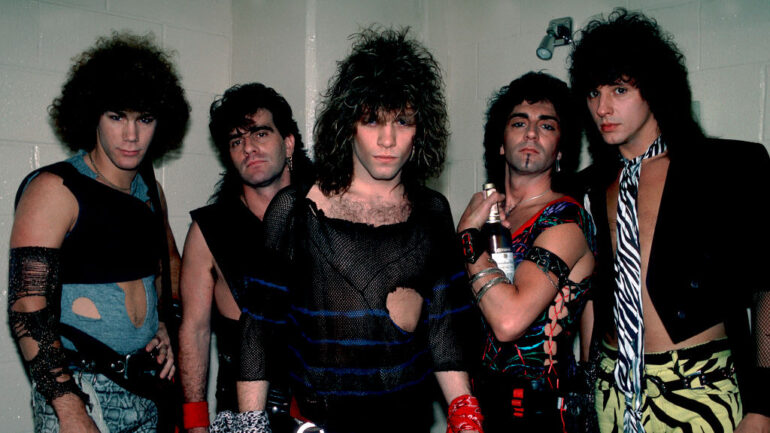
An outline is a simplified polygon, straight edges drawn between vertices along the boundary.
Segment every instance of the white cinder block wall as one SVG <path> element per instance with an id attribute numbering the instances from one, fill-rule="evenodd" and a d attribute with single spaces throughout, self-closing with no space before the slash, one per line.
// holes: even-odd
<path id="1" fill-rule="evenodd" d="M 192 121 L 181 156 L 158 169 L 159 179 L 166 191 L 172 227 L 181 250 L 189 221 L 188 211 L 205 203 L 220 171 L 209 142 L 207 130 L 208 104 L 230 84 L 258 80 L 276 88 L 292 105 L 305 140 L 309 144 L 316 103 L 336 65 L 349 49 L 347 35 L 372 22 L 409 26 L 431 48 L 445 69 L 452 135 L 445 174 L 433 184 L 448 196 L 457 220 L 472 192 L 484 181 L 481 146 L 484 110 L 491 92 L 528 70 L 545 70 L 565 80 L 568 48 L 557 48 L 551 61 L 541 61 L 533 54 L 550 19 L 570 15 L 578 28 L 592 15 L 620 6 L 642 10 L 656 17 L 675 38 L 687 57 L 693 90 L 706 131 L 712 135 L 770 143 L 767 79 L 770 63 L 770 47 L 764 42 L 770 30 L 770 13 L 765 0 L 581 0 L 570 2 L 550 0 L 395 0 L 391 2 L 343 0 L 0 0 L 0 253 L 0 275 L 7 275 L 7 249 L 13 211 L 13 198 L 19 182 L 28 171 L 67 156 L 56 140 L 47 121 L 46 108 L 58 93 L 72 57 L 93 43 L 95 38 L 117 28 L 154 33 L 163 46 L 177 51 L 176 61 L 192 107 Z M 31 432 L 29 386 L 7 327 L 6 308 L 0 308 L 0 424 L 3 432 Z M 0 305 L 7 303 L 7 287 L 0 287 Z M 740 155 L 729 154 L 732 163 L 740 164 Z"/>
<path id="2" fill-rule="evenodd" d="M 189 222 L 188 211 L 205 203 L 220 170 L 208 141 L 208 105 L 231 81 L 232 23 L 231 2 L 227 0 L 60 0 L 53 1 L 0 0 L 0 134 L 0 273 L 7 282 L 8 242 L 12 221 L 14 196 L 19 183 L 28 171 L 67 157 L 66 151 L 58 144 L 48 123 L 47 108 L 59 92 L 73 57 L 94 43 L 98 36 L 125 29 L 140 33 L 152 32 L 161 46 L 176 51 L 174 58 L 192 108 L 190 128 L 180 157 L 157 169 L 158 179 L 165 189 L 172 228 L 181 250 Z M 0 288 L 0 366 L 0 431 L 11 433 L 32 432 L 30 389 L 7 325 L 7 283 Z"/>
<path id="3" fill-rule="evenodd" d="M 486 177 L 482 159 L 483 119 L 488 99 L 494 91 L 527 71 L 542 70 L 567 81 L 567 47 L 557 47 L 550 62 L 536 58 L 535 50 L 545 32 L 548 20 L 571 15 L 577 28 L 586 24 L 590 16 L 611 11 L 616 6 L 639 9 L 652 16 L 672 35 L 686 56 L 694 98 L 699 106 L 702 124 L 709 135 L 770 143 L 767 84 L 770 49 L 763 35 L 770 31 L 770 10 L 765 0 L 631 0 L 623 1 L 601 0 L 558 1 L 552 0 L 485 1 L 474 3 L 473 7 L 463 0 L 428 0 L 428 44 L 439 50 L 448 78 L 448 100 L 452 132 L 448 164 L 438 184 L 452 205 L 455 222 L 459 218 L 472 192 L 479 190 Z M 740 155 L 731 156 L 736 164 Z M 591 161 L 580 161 L 585 165 Z"/>

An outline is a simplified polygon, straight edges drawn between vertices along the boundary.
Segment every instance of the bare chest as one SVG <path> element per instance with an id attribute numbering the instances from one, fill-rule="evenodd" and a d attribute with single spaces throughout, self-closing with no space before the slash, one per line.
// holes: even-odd
<path id="1" fill-rule="evenodd" d="M 640 175 L 638 192 L 636 203 L 643 276 L 646 272 L 646 266 L 649 260 L 650 250 L 655 230 L 669 164 L 670 160 L 666 157 L 661 157 L 644 164 Z M 617 180 L 607 191 L 607 214 L 612 242 L 613 252 L 616 248 L 617 230 L 617 210 L 619 187 Z"/>

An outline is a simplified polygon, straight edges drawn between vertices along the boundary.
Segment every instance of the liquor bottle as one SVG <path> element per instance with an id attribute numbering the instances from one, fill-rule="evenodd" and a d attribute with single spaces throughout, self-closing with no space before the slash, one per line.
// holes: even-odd
<path id="1" fill-rule="evenodd" d="M 488 238 L 488 252 L 493 260 L 497 263 L 498 268 L 502 270 L 510 281 L 513 282 L 515 264 L 510 231 L 502 223 L 499 208 L 496 202 L 490 209 L 489 216 L 482 230 L 483 234 Z M 491 183 L 487 183 L 482 186 L 486 197 L 492 194 L 495 185 Z"/>

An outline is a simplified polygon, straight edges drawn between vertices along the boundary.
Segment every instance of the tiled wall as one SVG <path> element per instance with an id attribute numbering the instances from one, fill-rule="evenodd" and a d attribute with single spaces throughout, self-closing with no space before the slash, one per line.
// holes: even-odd
<path id="1" fill-rule="evenodd" d="M 655 18 L 673 37 L 686 56 L 692 88 L 704 128 L 709 135 L 770 143 L 767 84 L 770 49 L 765 36 L 770 30 L 770 9 L 764 0 L 634 0 L 622 1 L 600 0 L 560 1 L 550 0 L 488 1 L 476 2 L 472 8 L 464 0 L 429 0 L 429 43 L 446 55 L 445 68 L 448 74 L 448 94 L 452 133 L 448 165 L 438 184 L 452 205 L 456 221 L 472 193 L 480 188 L 486 177 L 482 161 L 483 115 L 492 92 L 529 70 L 542 70 L 567 80 L 566 60 L 569 48 L 557 47 L 551 61 L 541 61 L 534 54 L 550 19 L 571 15 L 576 27 L 584 25 L 593 14 L 610 12 L 616 6 L 642 10 Z M 739 155 L 730 155 L 732 164 L 740 164 Z"/>
<path id="2" fill-rule="evenodd" d="M 192 107 L 192 121 L 181 157 L 157 169 L 167 196 L 172 226 L 180 249 L 189 223 L 188 211 L 205 203 L 220 172 L 207 135 L 208 104 L 230 84 L 259 80 L 274 87 L 290 101 L 307 144 L 317 101 L 338 61 L 349 49 L 348 35 L 373 22 L 409 26 L 430 47 L 445 69 L 452 135 L 445 174 L 433 184 L 448 196 L 456 220 L 484 177 L 481 146 L 484 111 L 488 97 L 496 89 L 529 70 L 544 70 L 566 80 L 567 47 L 557 48 L 551 61 L 539 61 L 533 53 L 550 19 L 570 15 L 578 28 L 592 15 L 620 6 L 646 10 L 671 32 L 687 56 L 693 90 L 706 131 L 713 135 L 770 143 L 767 81 L 770 53 L 766 35 L 770 33 L 770 11 L 765 0 L 578 0 L 570 2 L 551 0 L 395 0 L 386 2 L 371 0 L 0 0 L 0 275 L 7 276 L 7 243 L 12 220 L 12 201 L 19 181 L 30 170 L 66 157 L 47 123 L 46 109 L 59 90 L 71 58 L 112 29 L 131 29 L 137 32 L 152 31 L 163 46 L 177 51 L 176 61 Z M 0 430 L 11 433 L 31 431 L 29 385 L 6 326 L 6 308 L 0 308 Z M 0 305 L 6 305 L 7 288 L 0 284 Z M 739 157 L 727 151 L 726 162 L 740 164 Z"/>

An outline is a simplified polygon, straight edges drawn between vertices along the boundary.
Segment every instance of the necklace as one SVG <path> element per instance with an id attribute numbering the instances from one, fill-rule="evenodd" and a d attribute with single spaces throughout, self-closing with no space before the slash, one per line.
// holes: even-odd
<path id="1" fill-rule="evenodd" d="M 543 196 L 550 192 L 550 189 L 545 191 L 540 194 L 524 199 L 515 204 L 505 211 L 506 218 L 512 212 L 514 208 L 523 203 L 534 200 Z"/>
<path id="2" fill-rule="evenodd" d="M 101 178 L 107 185 L 113 188 L 123 192 L 130 193 L 132 187 L 121 187 L 113 183 L 102 174 L 96 165 L 94 161 L 90 152 L 87 154 L 90 162 L 93 167 L 95 172 L 96 172 L 97 178 Z"/>

